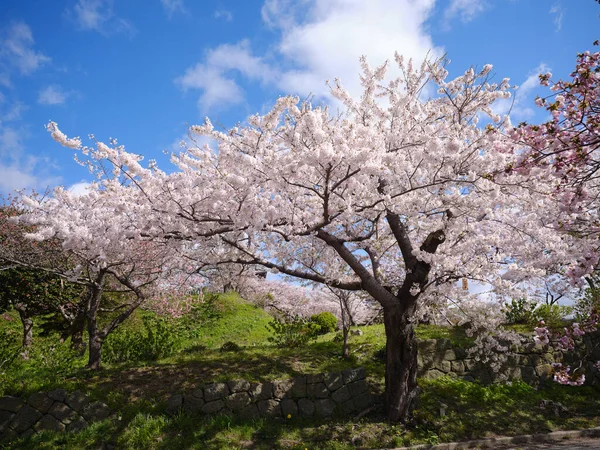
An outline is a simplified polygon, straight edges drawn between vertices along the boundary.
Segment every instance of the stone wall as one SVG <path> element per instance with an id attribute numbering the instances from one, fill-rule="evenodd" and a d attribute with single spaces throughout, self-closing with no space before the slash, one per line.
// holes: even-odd
<path id="1" fill-rule="evenodd" d="M 339 373 L 300 376 L 291 379 L 260 383 L 253 383 L 243 380 L 236 380 L 199 386 L 195 390 L 173 395 L 167 401 L 167 413 L 172 415 L 182 411 L 188 414 L 232 414 L 243 418 L 266 417 L 327 417 L 357 413 L 371 406 L 375 400 L 365 379 L 365 370 L 361 368 L 349 369 Z"/>
<path id="2" fill-rule="evenodd" d="M 582 360 L 586 376 L 586 384 L 600 384 L 600 374 L 594 365 L 600 358 L 600 332 L 595 332 L 586 335 L 578 341 L 575 351 L 566 354 L 558 350 L 556 343 L 544 346 L 536 346 L 533 342 L 533 336 L 526 336 L 527 343 L 519 347 L 515 348 L 499 372 L 493 372 L 488 366 L 477 361 L 469 355 L 467 349 L 461 348 L 453 348 L 449 339 L 441 339 L 419 340 L 418 345 L 419 376 L 426 378 L 436 378 L 445 375 L 462 378 L 469 381 L 478 380 L 486 384 L 504 379 L 513 380 L 521 380 L 531 385 L 536 386 L 548 380 L 553 376 L 551 363 L 578 364 Z"/>
<path id="3" fill-rule="evenodd" d="M 89 423 L 103 419 L 109 416 L 111 412 L 107 405 L 99 401 L 91 402 L 86 395 L 79 391 L 70 393 L 62 389 L 57 389 L 51 392 L 45 393 L 41 392 L 32 394 L 26 400 L 16 397 L 7 396 L 0 398 L 0 441 L 12 439 L 21 436 L 27 436 L 43 430 L 61 431 L 76 431 L 87 427 Z"/>

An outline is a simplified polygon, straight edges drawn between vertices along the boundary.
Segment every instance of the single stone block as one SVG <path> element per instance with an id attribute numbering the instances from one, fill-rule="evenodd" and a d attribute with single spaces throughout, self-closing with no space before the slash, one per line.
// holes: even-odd
<path id="1" fill-rule="evenodd" d="M 434 339 L 426 339 L 422 340 L 418 340 L 417 342 L 418 352 L 420 354 L 427 354 L 434 353 L 437 345 L 437 341 Z"/>
<path id="2" fill-rule="evenodd" d="M 443 350 L 450 349 L 452 348 L 452 344 L 450 340 L 451 339 L 444 338 L 440 338 L 436 340 L 436 348 L 439 350 Z"/>
<path id="3" fill-rule="evenodd" d="M 227 384 L 223 383 L 216 383 L 208 385 L 204 389 L 204 398 L 206 402 L 211 402 L 218 399 L 225 397 L 230 394 Z"/>
<path id="4" fill-rule="evenodd" d="M 442 359 L 446 361 L 453 361 L 457 359 L 454 350 L 450 349 L 446 350 L 445 351 L 442 358 Z"/>
<path id="5" fill-rule="evenodd" d="M 534 368 L 529 366 L 525 366 L 521 368 L 521 372 L 522 378 L 524 382 L 531 385 L 535 383 L 539 382 L 536 372 Z"/>
<path id="6" fill-rule="evenodd" d="M 204 404 L 204 400 L 193 395 L 188 393 L 188 394 L 184 396 L 183 401 L 183 410 L 186 414 L 190 415 L 194 415 L 200 413 Z"/>
<path id="7" fill-rule="evenodd" d="M 371 406 L 374 400 L 374 397 L 368 392 L 364 392 L 358 396 L 353 399 L 354 405 L 359 411 L 363 410 Z"/>
<path id="8" fill-rule="evenodd" d="M 341 404 L 341 410 L 342 414 L 347 415 L 351 414 L 352 413 L 357 409 L 352 399 L 350 399 L 345 402 Z"/>
<path id="9" fill-rule="evenodd" d="M 46 414 L 39 420 L 35 426 L 35 431 L 37 432 L 46 430 L 51 431 L 61 432 L 65 431 L 65 425 L 52 416 L 53 415 Z"/>
<path id="10" fill-rule="evenodd" d="M 367 380 L 360 380 L 355 382 L 347 384 L 347 386 L 346 386 L 349 390 L 350 394 L 354 397 L 361 394 L 366 391 L 368 390 L 368 385 L 366 381 Z"/>
<path id="11" fill-rule="evenodd" d="M 67 396 L 65 403 L 74 410 L 78 412 L 78 413 L 82 413 L 83 409 L 89 404 L 89 400 L 85 394 L 80 391 L 76 390 Z"/>
<path id="12" fill-rule="evenodd" d="M 324 381 L 323 380 L 323 374 L 309 374 L 311 375 L 306 375 L 306 379 L 308 384 L 312 384 L 320 382 Z"/>
<path id="13" fill-rule="evenodd" d="M 551 365 L 549 364 L 544 364 L 535 367 L 536 374 L 540 377 L 545 378 L 549 378 L 551 377 L 553 373 L 553 369 Z"/>
<path id="14" fill-rule="evenodd" d="M 223 409 L 225 405 L 224 401 L 222 399 L 218 399 L 204 404 L 202 408 L 202 412 L 206 414 L 213 414 L 217 413 Z"/>
<path id="15" fill-rule="evenodd" d="M 301 399 L 299 400 L 298 401 L 298 405 L 299 415 L 303 417 L 312 417 L 314 413 L 315 407 L 314 403 L 310 400 L 306 399 Z"/>
<path id="16" fill-rule="evenodd" d="M 64 402 L 68 394 L 68 392 L 64 389 L 56 389 L 48 393 L 48 396 L 55 401 Z"/>
<path id="17" fill-rule="evenodd" d="M 348 369 L 343 371 L 342 373 L 344 381 L 345 384 L 364 379 L 366 376 L 365 369 L 363 368 L 357 368 L 353 369 Z"/>
<path id="18" fill-rule="evenodd" d="M 239 392 L 231 395 L 224 400 L 228 408 L 232 411 L 238 411 L 250 404 L 252 400 L 250 396 L 247 392 Z"/>
<path id="19" fill-rule="evenodd" d="M 235 393 L 244 391 L 248 391 L 250 387 L 250 383 L 244 380 L 232 380 L 227 382 L 227 384 L 231 393 Z"/>
<path id="20" fill-rule="evenodd" d="M 41 413 L 32 407 L 28 405 L 23 405 L 15 415 L 12 421 L 10 426 L 16 433 L 21 434 L 30 428 L 34 426 L 37 421 L 42 417 Z"/>
<path id="21" fill-rule="evenodd" d="M 321 399 L 329 397 L 329 392 L 324 382 L 320 382 L 322 383 L 310 384 L 307 385 L 307 395 L 312 398 L 317 398 Z"/>
<path id="22" fill-rule="evenodd" d="M 259 417 L 259 411 L 257 405 L 253 404 L 251 404 L 239 411 L 238 415 L 240 418 L 247 419 L 251 419 Z"/>
<path id="23" fill-rule="evenodd" d="M 315 405 L 316 415 L 320 417 L 330 417 L 333 415 L 335 408 L 335 404 L 329 399 L 320 399 L 315 401 Z"/>
<path id="24" fill-rule="evenodd" d="M 183 398 L 182 394 L 175 394 L 168 398 L 167 403 L 166 410 L 167 414 L 171 415 L 175 415 L 179 412 L 182 407 L 183 403 Z"/>
<path id="25" fill-rule="evenodd" d="M 78 416 L 77 412 L 68 407 L 66 404 L 57 402 L 48 410 L 48 414 L 50 414 L 60 421 L 66 425 L 66 424 L 70 423 L 75 416 Z"/>
<path id="26" fill-rule="evenodd" d="M 330 391 L 335 391 L 343 386 L 344 382 L 343 377 L 341 373 L 333 373 L 331 374 L 326 374 L 324 377 L 324 382 L 327 387 Z"/>
<path id="27" fill-rule="evenodd" d="M 192 395 L 197 398 L 204 398 L 203 391 L 203 389 L 201 388 L 196 388 L 196 389 L 192 391 Z"/>
<path id="28" fill-rule="evenodd" d="M 88 422 L 82 417 L 80 416 L 77 418 L 67 426 L 67 431 L 72 432 L 80 431 L 88 426 Z"/>
<path id="29" fill-rule="evenodd" d="M 280 403 L 277 401 L 272 399 L 270 400 L 262 400 L 257 403 L 258 409 L 261 416 L 271 416 L 269 417 L 281 416 L 281 412 Z"/>
<path id="30" fill-rule="evenodd" d="M 452 361 L 451 364 L 451 370 L 456 373 L 459 374 L 460 374 L 464 373 L 465 369 L 464 362 L 462 361 Z"/>
<path id="31" fill-rule="evenodd" d="M 252 384 L 249 389 L 249 393 L 254 400 L 264 400 L 269 399 L 273 397 L 273 386 L 271 382 L 266 382 L 261 384 L 259 383 Z"/>
<path id="32" fill-rule="evenodd" d="M 470 371 L 476 370 L 477 366 L 477 362 L 473 359 L 466 359 L 464 360 L 463 361 L 465 366 L 465 370 Z"/>
<path id="33" fill-rule="evenodd" d="M 460 378 L 465 381 L 470 382 L 475 382 L 475 378 L 472 376 L 467 374 L 460 377 Z"/>
<path id="34" fill-rule="evenodd" d="M 27 401 L 28 404 L 36 409 L 45 414 L 55 401 L 43 393 L 35 393 L 30 395 Z"/>
<path id="35" fill-rule="evenodd" d="M 2 433 L 3 432 L 5 428 L 7 428 L 14 415 L 15 414 L 9 411 L 4 411 L 0 410 L 0 433 Z"/>
<path id="36" fill-rule="evenodd" d="M 293 379 L 292 394 L 293 398 L 301 398 L 306 397 L 307 393 L 307 378 L 305 377 L 297 377 Z"/>
<path id="37" fill-rule="evenodd" d="M 85 407 L 83 411 L 83 415 L 86 420 L 90 422 L 99 421 L 104 419 L 110 416 L 111 412 L 110 408 L 106 404 L 96 401 L 89 404 Z"/>
<path id="38" fill-rule="evenodd" d="M 280 404 L 283 417 L 287 418 L 289 414 L 290 417 L 296 417 L 298 414 L 298 407 L 295 401 L 291 399 L 283 399 Z"/>
<path id="39" fill-rule="evenodd" d="M 0 398 L 0 410 L 7 411 L 14 413 L 18 412 L 20 408 L 24 405 L 24 401 L 21 398 L 9 396 L 4 397 Z"/>
<path id="40" fill-rule="evenodd" d="M 18 438 L 19 436 L 15 431 L 9 428 L 7 428 L 4 432 L 0 434 L 0 442 L 9 442 Z"/>
<path id="41" fill-rule="evenodd" d="M 436 369 L 429 369 L 431 370 L 427 370 L 423 376 L 423 378 L 428 379 L 435 379 L 445 375 L 444 373 Z"/>
<path id="42" fill-rule="evenodd" d="M 279 380 L 273 382 L 273 396 L 278 399 L 281 399 L 285 397 L 291 397 L 292 393 L 293 381 L 291 378 L 286 380 Z"/>
<path id="43" fill-rule="evenodd" d="M 332 394 L 331 397 L 336 403 L 341 404 L 345 402 L 351 398 L 351 395 L 349 390 L 347 386 L 343 386 Z"/>

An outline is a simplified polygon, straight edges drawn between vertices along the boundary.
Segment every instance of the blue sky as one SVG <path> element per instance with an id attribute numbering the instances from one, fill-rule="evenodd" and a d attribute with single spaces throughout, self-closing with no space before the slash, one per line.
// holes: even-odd
<path id="1" fill-rule="evenodd" d="M 395 50 L 408 57 L 421 58 L 429 51 L 432 55 L 448 54 L 450 74 L 456 76 L 472 65 L 493 64 L 497 78 L 511 77 L 511 82 L 519 86 L 512 121 L 541 121 L 544 115 L 532 103 L 538 89 L 536 74 L 550 70 L 556 77 L 566 77 L 573 69 L 576 52 L 592 49 L 592 42 L 600 37 L 600 4 L 590 0 L 248 0 L 243 1 L 219 0 L 1 0 L 0 5 L 0 194 L 19 188 L 43 189 L 59 184 L 70 187 L 87 180 L 87 171 L 73 162 L 72 153 L 52 141 L 43 127 L 51 119 L 69 136 L 93 134 L 103 142 L 114 136 L 130 151 L 157 160 L 163 169 L 170 170 L 165 152 L 179 151 L 177 145 L 186 135 L 187 126 L 201 122 L 208 115 L 214 123 L 229 127 L 256 112 L 266 112 L 277 96 L 285 94 L 314 95 L 314 102 L 329 102 L 325 80 L 339 77 L 351 92 L 358 92 L 358 57 L 364 53 L 374 66 L 393 56 Z"/>

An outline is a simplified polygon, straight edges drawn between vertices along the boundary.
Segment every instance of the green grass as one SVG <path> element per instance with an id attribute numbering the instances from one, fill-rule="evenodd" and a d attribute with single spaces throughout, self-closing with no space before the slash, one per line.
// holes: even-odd
<path id="1" fill-rule="evenodd" d="M 320 336 L 316 341 L 296 349 L 276 347 L 268 343 L 269 331 L 264 326 L 272 319 L 267 313 L 231 293 L 220 296 L 192 321 L 185 319 L 168 321 L 177 339 L 172 355 L 153 361 L 130 361 L 118 364 L 106 364 L 103 370 L 92 374 L 83 370 L 85 358 L 74 358 L 66 345 L 59 345 L 56 335 L 41 336 L 39 324 L 35 328 L 35 347 L 30 361 L 20 361 L 0 378 L 0 392 L 21 395 L 57 388 L 80 389 L 105 402 L 116 412 L 112 418 L 96 423 L 79 433 L 43 433 L 11 443 L 7 448 L 42 449 L 97 449 L 105 442 L 124 449 L 313 449 L 381 448 L 426 443 L 435 443 L 499 435 L 513 435 L 598 426 L 600 422 L 600 389 L 596 387 L 569 387 L 553 385 L 538 391 L 522 383 L 486 386 L 448 378 L 420 381 L 422 393 L 412 426 L 393 425 L 386 422 L 382 410 L 376 410 L 361 419 L 303 420 L 298 418 L 247 420 L 225 417 L 168 417 L 163 414 L 166 398 L 172 393 L 189 389 L 198 384 L 240 378 L 252 381 L 263 381 L 305 374 L 339 371 L 351 367 L 364 366 L 376 391 L 383 391 L 384 368 L 380 353 L 386 344 L 383 325 L 361 327 L 362 336 L 350 336 L 350 359 L 341 358 L 342 345 L 335 332 Z M 471 342 L 463 330 L 421 325 L 416 331 L 418 339 L 449 339 L 454 347 L 466 347 Z M 140 311 L 122 328 L 121 333 L 144 333 L 143 318 L 151 313 Z M 538 406 L 543 399 L 559 402 L 568 407 L 568 411 L 560 416 Z M 242 348 L 237 352 L 220 352 L 221 345 L 231 340 Z M 0 322 L 0 326 L 18 330 L 18 321 Z"/>

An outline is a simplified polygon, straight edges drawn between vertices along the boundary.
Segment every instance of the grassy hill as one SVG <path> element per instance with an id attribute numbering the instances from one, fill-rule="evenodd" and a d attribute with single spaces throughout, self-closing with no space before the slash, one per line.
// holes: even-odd
<path id="1" fill-rule="evenodd" d="M 61 434 L 46 432 L 10 444 L 5 448 L 56 449 L 98 449 L 106 443 L 117 448 L 146 449 L 321 449 L 378 448 L 420 443 L 434 443 L 495 435 L 533 433 L 569 428 L 596 426 L 600 424 L 600 389 L 592 387 L 567 387 L 555 385 L 539 391 L 523 384 L 485 386 L 454 379 L 421 380 L 422 394 L 414 426 L 408 427 L 386 423 L 381 410 L 376 410 L 359 419 L 334 419 L 330 421 L 266 419 L 244 420 L 228 417 L 190 417 L 183 415 L 172 418 L 164 415 L 165 401 L 170 394 L 210 382 L 241 378 L 258 381 L 286 378 L 301 374 L 332 372 L 359 366 L 366 367 L 370 383 L 377 389 L 383 390 L 384 367 L 379 353 L 386 343 L 382 325 L 360 327 L 364 334 L 350 337 L 351 358 L 341 358 L 342 345 L 335 333 L 329 333 L 300 348 L 279 348 L 269 342 L 270 331 L 265 327 L 272 319 L 269 314 L 232 293 L 214 296 L 182 319 L 164 319 L 146 311 L 140 311 L 110 338 L 106 345 L 104 369 L 94 373 L 83 370 L 85 360 L 69 351 L 67 343 L 60 343 L 56 332 L 42 336 L 42 320 L 36 325 L 33 348 L 29 361 L 18 360 L 11 368 L 0 369 L 0 394 L 23 395 L 55 388 L 80 389 L 107 403 L 116 413 L 113 417 L 97 423 L 82 432 Z M 454 345 L 463 346 L 469 343 L 461 330 L 426 326 L 416 330 L 420 338 L 450 338 Z M 556 400 L 569 407 L 569 412 L 559 417 L 538 407 L 542 399 Z M 7 332 L 14 337 L 19 331 L 17 317 L 10 315 L 11 320 L 0 320 L 0 333 Z M 441 404 L 446 405 L 446 414 L 440 415 Z"/>

